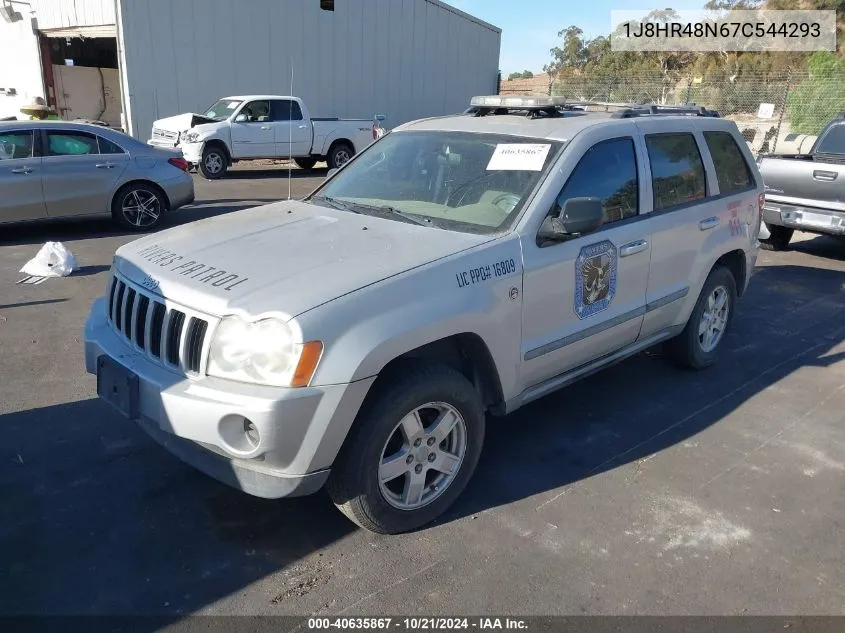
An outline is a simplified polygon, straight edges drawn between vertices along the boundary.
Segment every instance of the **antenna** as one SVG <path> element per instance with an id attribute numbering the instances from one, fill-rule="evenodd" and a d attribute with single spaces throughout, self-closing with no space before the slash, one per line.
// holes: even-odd
<path id="1" fill-rule="evenodd" d="M 292 130 L 294 122 L 292 118 L 293 101 L 294 91 L 293 93 L 294 74 L 293 59 L 290 57 L 291 71 L 290 94 L 289 107 L 289 117 L 288 121 L 289 135 L 289 145 L 288 168 L 288 200 L 291 199 L 292 173 Z"/>

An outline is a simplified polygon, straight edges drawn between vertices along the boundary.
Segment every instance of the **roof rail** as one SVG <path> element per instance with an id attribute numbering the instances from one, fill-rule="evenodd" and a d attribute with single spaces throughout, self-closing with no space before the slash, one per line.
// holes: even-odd
<path id="1" fill-rule="evenodd" d="M 666 116 L 677 115 L 690 115 L 719 118 L 720 116 L 718 112 L 714 110 L 709 110 L 702 106 L 695 107 L 687 106 L 669 106 L 648 104 L 630 107 L 622 110 L 611 115 L 612 118 L 630 118 L 644 116 L 662 115 Z"/>

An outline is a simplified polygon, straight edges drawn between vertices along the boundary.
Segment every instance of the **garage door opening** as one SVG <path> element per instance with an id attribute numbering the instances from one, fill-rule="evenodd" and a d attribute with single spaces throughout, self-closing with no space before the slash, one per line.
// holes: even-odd
<path id="1" fill-rule="evenodd" d="M 116 37 L 110 36 L 106 32 L 92 31 L 91 36 L 69 28 L 67 32 L 53 31 L 41 33 L 41 47 L 44 78 L 49 101 L 63 120 L 85 120 L 104 123 L 113 128 L 122 129 L 122 108 Z M 102 31 L 107 27 L 98 27 Z"/>

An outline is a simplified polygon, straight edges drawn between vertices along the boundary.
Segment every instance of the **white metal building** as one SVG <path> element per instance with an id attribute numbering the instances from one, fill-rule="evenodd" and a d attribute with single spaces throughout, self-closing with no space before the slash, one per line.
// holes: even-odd
<path id="1" fill-rule="evenodd" d="M 20 116 L 19 107 L 41 95 L 65 118 L 101 119 L 146 141 L 155 119 L 184 112 L 201 112 L 222 95 L 257 93 L 292 94 L 305 98 L 313 116 L 369 118 L 377 113 L 387 115 L 386 128 L 412 119 L 464 111 L 472 95 L 496 93 L 501 30 L 437 0 L 127 0 L 0 0 L 0 116 Z"/>

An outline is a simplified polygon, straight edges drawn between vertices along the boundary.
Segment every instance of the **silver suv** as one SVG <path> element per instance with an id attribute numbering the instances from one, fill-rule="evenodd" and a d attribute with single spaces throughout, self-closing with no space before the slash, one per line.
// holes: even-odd
<path id="1" fill-rule="evenodd" d="M 171 229 L 122 246 L 116 254 L 106 295 L 94 304 L 85 331 L 87 370 L 97 375 L 98 394 L 186 462 L 247 493 L 268 498 L 309 494 L 325 485 L 337 506 L 354 522 L 372 531 L 397 534 L 434 521 L 460 495 L 475 469 L 483 444 L 486 415 L 499 416 L 648 347 L 663 342 L 680 365 L 701 369 L 715 362 L 733 313 L 755 267 L 764 188 L 758 169 L 735 125 L 706 111 L 644 107 L 598 112 L 549 98 L 480 97 L 463 115 L 415 121 L 396 128 L 351 160 L 305 200 L 276 203 Z"/>

